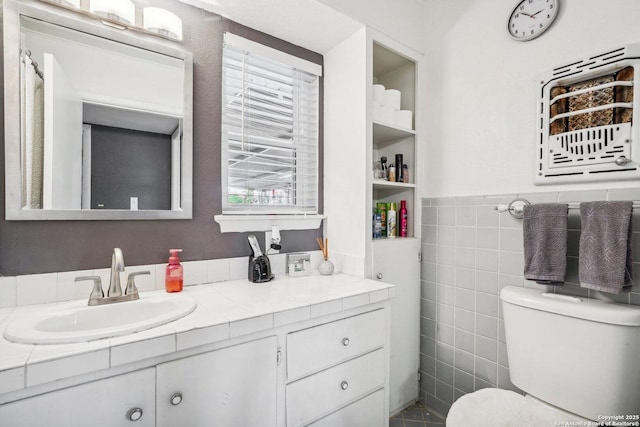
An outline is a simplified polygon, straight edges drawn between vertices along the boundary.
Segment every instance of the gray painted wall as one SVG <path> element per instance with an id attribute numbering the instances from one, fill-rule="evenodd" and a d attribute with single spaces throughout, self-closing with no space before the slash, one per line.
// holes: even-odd
<path id="1" fill-rule="evenodd" d="M 211 13 L 171 0 L 155 0 L 154 5 L 175 12 L 183 21 L 184 40 L 182 46 L 193 53 L 194 65 L 193 139 L 194 163 L 193 220 L 125 221 L 0 221 L 0 275 L 15 275 L 100 268 L 109 266 L 113 247 L 122 247 L 127 265 L 152 264 L 166 262 L 169 248 L 180 247 L 185 249 L 181 257 L 184 261 L 242 256 L 250 253 L 245 233 L 220 233 L 219 225 L 214 221 L 214 215 L 221 213 L 220 138 L 222 33 L 229 31 L 319 64 L 323 61 L 322 56 L 238 24 Z M 321 229 L 316 230 L 282 232 L 283 252 L 317 249 L 316 237 L 321 235 Z M 4 190 L 4 140 L 2 135 L 2 148 L 0 152 L 0 187 Z M 323 128 L 321 108 L 320 125 L 320 159 L 322 159 Z M 0 199 L 0 212 L 4 212 L 4 194 Z M 322 174 L 320 180 L 320 206 L 322 206 Z"/>
<path id="2" fill-rule="evenodd" d="M 542 286 L 523 278 L 524 257 L 523 252 L 522 221 L 493 209 L 498 204 L 507 204 L 517 197 L 523 197 L 532 203 L 557 202 L 565 203 L 602 200 L 640 200 L 640 188 L 628 189 L 538 193 L 534 194 L 423 199 L 422 215 L 421 330 L 420 369 L 421 373 L 420 396 L 427 406 L 442 415 L 446 415 L 452 403 L 464 394 L 488 387 L 518 390 L 510 381 L 501 304 L 498 293 L 505 286 L 522 286 L 593 298 L 610 299 L 620 303 L 640 305 L 640 212 L 633 212 L 633 251 L 635 284 L 630 291 L 617 295 L 588 290 L 579 286 L 578 271 L 578 252 L 581 224 L 578 210 L 570 209 L 568 221 L 567 274 L 565 286 L 555 288 Z"/>

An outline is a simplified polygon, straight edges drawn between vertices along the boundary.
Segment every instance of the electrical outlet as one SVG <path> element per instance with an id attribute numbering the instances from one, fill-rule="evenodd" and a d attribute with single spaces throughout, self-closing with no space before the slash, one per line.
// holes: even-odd
<path id="1" fill-rule="evenodd" d="M 271 248 L 272 240 L 272 231 L 266 231 L 265 234 L 265 254 L 271 255 L 272 254 L 276 254 L 280 253 L 280 250 L 274 249 Z"/>

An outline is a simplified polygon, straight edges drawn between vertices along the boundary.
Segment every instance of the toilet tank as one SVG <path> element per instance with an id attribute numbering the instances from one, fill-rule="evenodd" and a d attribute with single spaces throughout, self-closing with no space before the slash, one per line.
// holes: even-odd
<path id="1" fill-rule="evenodd" d="M 604 417 L 634 415 L 640 414 L 640 307 L 612 303 L 586 298 L 558 295 L 540 290 L 508 286 L 501 292 L 509 367 L 511 382 L 528 394 L 557 407 L 595 421 L 604 421 Z M 638 421 L 638 418 L 618 418 L 623 421 Z"/>

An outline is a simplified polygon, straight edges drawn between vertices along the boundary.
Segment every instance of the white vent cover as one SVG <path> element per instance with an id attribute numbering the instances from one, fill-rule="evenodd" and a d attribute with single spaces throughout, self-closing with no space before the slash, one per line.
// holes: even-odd
<path id="1" fill-rule="evenodd" d="M 640 44 L 633 44 L 567 64 L 554 69 L 541 79 L 541 86 L 538 113 L 538 128 L 536 150 L 535 184 L 542 184 L 612 180 L 640 179 L 640 125 L 632 126 L 640 120 L 635 114 L 640 114 L 640 95 L 636 82 L 640 82 Z"/>

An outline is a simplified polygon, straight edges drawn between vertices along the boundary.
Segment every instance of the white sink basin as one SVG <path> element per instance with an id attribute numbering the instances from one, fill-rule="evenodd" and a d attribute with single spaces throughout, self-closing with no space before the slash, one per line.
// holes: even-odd
<path id="1" fill-rule="evenodd" d="M 33 344 L 59 344 L 84 342 L 124 335 L 156 327 L 181 318 L 192 312 L 196 307 L 196 301 L 188 295 L 180 293 L 146 296 L 142 293 L 139 300 L 95 306 L 87 306 L 87 301 L 75 301 L 58 305 L 37 313 L 18 318 L 9 323 L 4 333 L 5 338 L 16 343 Z"/>

